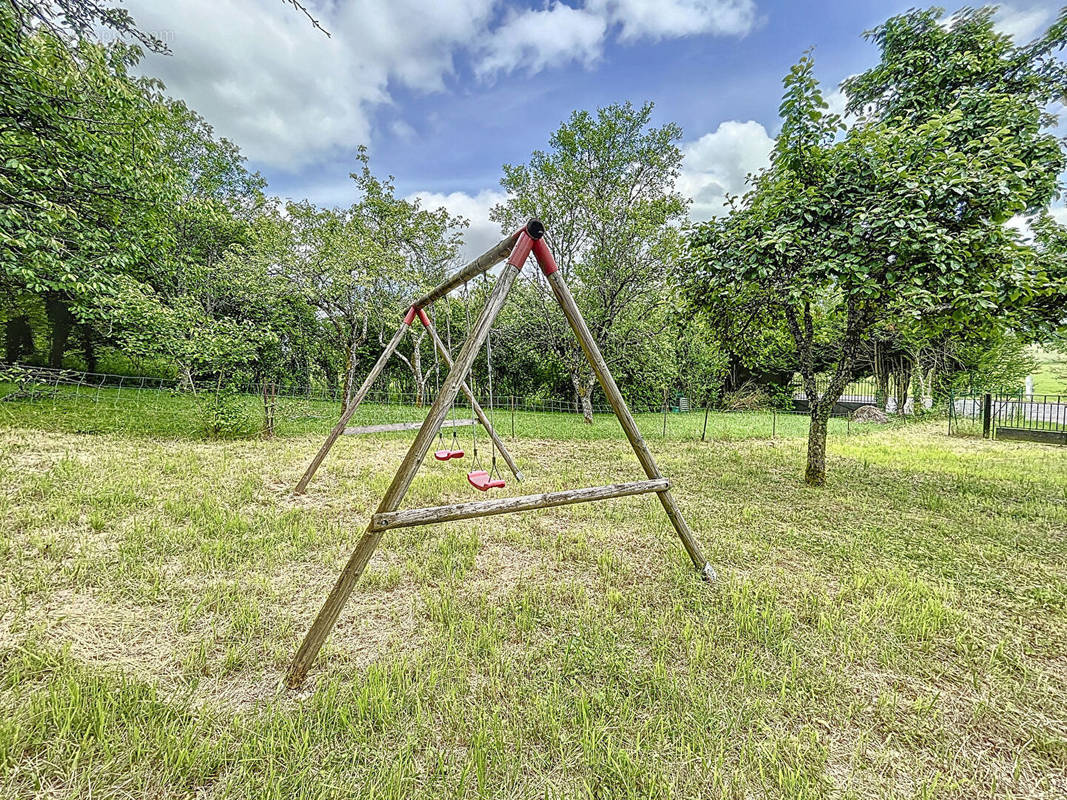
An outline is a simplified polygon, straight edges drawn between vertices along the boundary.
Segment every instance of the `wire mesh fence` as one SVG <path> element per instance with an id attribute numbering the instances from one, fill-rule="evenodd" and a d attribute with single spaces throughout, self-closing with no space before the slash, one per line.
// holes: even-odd
<path id="1" fill-rule="evenodd" d="M 250 437 L 266 433 L 277 436 L 324 435 L 335 425 L 341 412 L 341 393 L 322 386 L 235 385 L 217 380 L 208 382 L 82 372 L 0 363 L 0 422 L 84 433 L 122 433 L 188 437 Z M 713 408 L 690 399 L 681 391 L 666 390 L 659 401 L 632 401 L 628 404 L 644 436 L 685 440 L 710 440 L 796 438 L 808 435 L 807 410 L 796 401 L 783 408 Z M 478 398 L 501 435 L 534 438 L 600 438 L 619 433 L 610 407 L 598 397 L 591 404 L 595 425 L 585 424 L 578 398 L 505 395 Z M 369 393 L 349 423 L 352 427 L 421 422 L 434 395 L 432 386 L 421 394 L 402 387 L 383 387 Z M 849 434 L 864 428 L 850 422 L 848 406 L 835 407 L 829 432 Z M 470 406 L 461 394 L 448 418 L 472 417 Z"/>

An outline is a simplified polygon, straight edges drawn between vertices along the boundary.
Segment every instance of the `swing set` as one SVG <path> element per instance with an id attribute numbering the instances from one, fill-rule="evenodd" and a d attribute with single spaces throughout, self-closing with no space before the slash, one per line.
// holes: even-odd
<path id="1" fill-rule="evenodd" d="M 418 319 L 433 342 L 437 392 L 425 418 L 378 507 L 292 661 L 285 681 L 290 688 L 300 686 L 386 529 L 426 525 L 655 492 L 693 564 L 707 581 L 715 580 L 715 571 L 705 559 L 670 491 L 670 481 L 661 474 L 544 239 L 545 229 L 541 222 L 532 218 L 525 226 L 478 257 L 410 306 L 401 324 L 294 489 L 301 494 L 400 343 L 405 331 Z M 436 438 L 439 442 L 433 458 L 443 462 L 466 458 L 453 423 L 451 444 L 445 447 L 442 428 L 449 416 L 454 424 L 454 404 L 461 390 L 470 404 L 472 413 L 489 436 L 492 453 L 489 471 L 481 467 L 477 449 L 477 426 L 473 426 L 473 468 L 467 475 L 468 484 L 482 492 L 506 487 L 497 469 L 496 456 L 498 451 L 518 482 L 524 478 L 465 380 L 480 350 L 486 345 L 487 379 L 491 416 L 493 412 L 491 328 L 514 282 L 532 253 L 586 356 L 645 473 L 647 480 L 521 496 L 404 510 L 399 507 Z M 468 292 L 464 291 L 467 313 L 467 338 L 452 361 L 450 322 L 446 321 L 448 346 L 442 342 L 426 309 L 506 258 L 506 262 L 475 322 L 471 324 Z M 440 363 L 449 368 L 445 379 L 440 381 Z"/>

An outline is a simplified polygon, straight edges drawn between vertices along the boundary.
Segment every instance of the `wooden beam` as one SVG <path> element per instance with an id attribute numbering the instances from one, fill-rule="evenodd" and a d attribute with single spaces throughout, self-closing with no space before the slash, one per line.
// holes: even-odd
<path id="1" fill-rule="evenodd" d="M 571 294 L 561 271 L 557 269 L 546 276 L 547 280 L 599 381 L 601 386 L 648 478 L 655 479 L 662 477 L 654 458 L 643 439 L 602 354 Z M 714 580 L 714 570 L 706 560 L 673 497 L 668 490 L 663 490 L 658 496 L 685 549 L 696 567 L 709 580 Z"/>
<path id="2" fill-rule="evenodd" d="M 422 426 L 411 445 L 376 511 L 380 514 L 397 510 L 459 391 L 464 378 L 469 372 L 518 274 L 518 269 L 508 264 L 502 271 L 491 293 L 432 405 Z M 368 525 L 323 606 L 301 644 L 288 670 L 286 682 L 290 689 L 300 685 L 377 546 L 383 533 Z"/>
<path id="3" fill-rule="evenodd" d="M 403 321 L 370 371 L 352 401 L 326 439 L 293 490 L 295 494 L 304 494 L 308 484 L 336 441 L 345 431 L 346 426 L 395 351 L 408 326 Z"/>
<path id="4" fill-rule="evenodd" d="M 372 527 L 378 531 L 465 519 L 519 512 L 649 493 L 667 491 L 670 482 L 665 478 L 658 479 L 632 482 L 475 502 L 411 509 L 375 514 L 372 519 Z"/>
<path id="5" fill-rule="evenodd" d="M 413 303 L 416 308 L 426 309 L 434 302 L 460 286 L 485 272 L 507 257 L 513 248 L 519 233 L 516 232 L 489 249 L 459 270 L 441 284 Z"/>
<path id="6" fill-rule="evenodd" d="M 423 423 L 418 421 L 351 427 L 344 429 L 344 435 L 356 435 L 408 431 L 420 429 Z M 441 428 L 448 428 L 470 426 L 477 423 L 470 419 L 463 418 L 451 420 L 446 420 L 442 423 Z"/>
<path id="7" fill-rule="evenodd" d="M 497 434 L 490 421 L 477 401 L 465 380 L 461 384 L 461 388 L 471 405 L 480 422 L 490 437 L 517 481 L 522 482 L 524 477 L 510 453 Z M 424 323 L 434 345 L 440 354 L 447 367 L 451 370 L 453 363 L 450 354 L 444 344 L 440 339 L 433 325 Z"/>

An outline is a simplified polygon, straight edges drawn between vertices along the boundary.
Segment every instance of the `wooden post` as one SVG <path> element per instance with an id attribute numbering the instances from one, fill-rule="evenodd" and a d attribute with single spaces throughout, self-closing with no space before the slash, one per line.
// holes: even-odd
<path id="1" fill-rule="evenodd" d="M 666 437 L 668 407 L 668 390 L 666 385 L 663 390 L 663 409 L 662 432 L 662 437 Z"/>
<path id="2" fill-rule="evenodd" d="M 490 421 L 477 401 L 465 380 L 461 384 L 461 389 L 470 403 L 473 411 L 500 453 L 518 482 L 522 482 L 524 477 L 510 453 L 492 426 Z M 454 366 L 451 357 L 432 324 L 428 318 L 423 323 L 446 366 L 450 369 Z"/>
<path id="3" fill-rule="evenodd" d="M 984 393 L 982 403 L 982 424 L 983 438 L 990 438 L 992 425 L 992 393 Z"/>
<path id="4" fill-rule="evenodd" d="M 367 394 L 398 346 L 408 326 L 403 321 L 370 371 L 352 401 L 328 436 L 300 479 L 294 490 L 294 494 L 304 494 L 308 484 L 338 438 L 343 434 L 347 424 Z"/>
<path id="5" fill-rule="evenodd" d="M 703 442 L 705 441 L 708 418 L 709 409 L 710 407 L 706 398 L 705 403 L 705 414 L 702 433 L 701 440 Z"/>
<path id="6" fill-rule="evenodd" d="M 379 531 L 396 528 L 417 526 L 450 521 L 526 511 L 663 491 L 669 489 L 669 481 L 665 478 L 639 481 L 492 500 L 403 510 L 387 513 L 375 514 L 372 519 L 372 526 Z"/>
<path id="7" fill-rule="evenodd" d="M 603 357 L 576 304 L 560 271 L 556 270 L 545 276 L 571 327 L 578 339 L 618 419 L 648 478 L 655 479 L 663 477 L 659 471 L 654 458 L 643 439 Z M 704 557 L 694 537 L 669 490 L 664 490 L 657 495 L 693 563 L 709 581 L 715 578 L 714 570 Z"/>
<path id="8" fill-rule="evenodd" d="M 432 444 L 436 434 L 485 340 L 511 288 L 519 270 L 509 264 L 504 267 L 489 298 L 448 374 L 423 423 L 377 509 L 377 515 L 397 510 Z M 291 688 L 299 686 L 329 633 L 381 538 L 383 532 L 374 528 L 372 523 L 366 529 L 297 652 L 287 674 L 286 683 Z"/>
<path id="9" fill-rule="evenodd" d="M 511 437 L 514 442 L 515 436 L 515 399 L 514 395 L 510 395 L 510 410 L 511 432 Z"/>

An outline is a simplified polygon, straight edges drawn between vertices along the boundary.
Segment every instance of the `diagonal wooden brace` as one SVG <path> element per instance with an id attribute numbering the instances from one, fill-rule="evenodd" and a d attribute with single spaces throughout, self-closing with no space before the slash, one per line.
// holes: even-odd
<path id="1" fill-rule="evenodd" d="M 460 389 L 460 385 L 468 373 L 508 295 L 518 273 L 518 267 L 506 265 L 445 380 L 426 417 L 375 513 L 381 514 L 397 510 L 430 448 L 437 433 Z M 305 637 L 288 670 L 286 682 L 290 688 L 299 686 L 346 603 L 355 585 L 380 541 L 383 532 L 374 528 L 372 523 L 367 528 L 356 546 L 330 594 Z"/>

